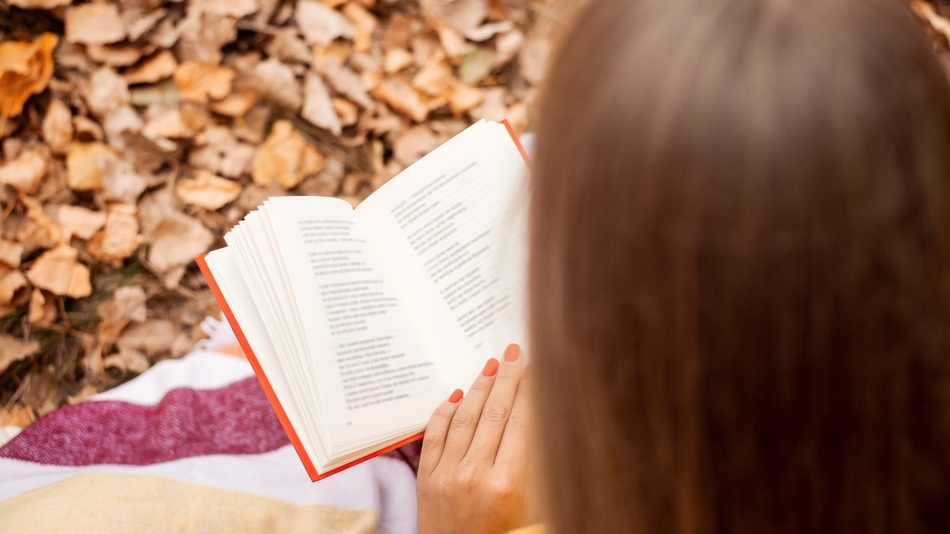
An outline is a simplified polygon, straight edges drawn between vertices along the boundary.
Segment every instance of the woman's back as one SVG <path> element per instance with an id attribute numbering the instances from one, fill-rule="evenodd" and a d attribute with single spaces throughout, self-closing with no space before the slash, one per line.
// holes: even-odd
<path id="1" fill-rule="evenodd" d="M 553 529 L 560 531 L 760 532 L 765 531 L 950 531 L 950 89 L 927 44 L 902 3 L 893 0 L 616 0 L 591 4 L 556 57 L 541 112 L 532 195 L 531 290 L 532 350 L 536 355 L 537 399 Z"/>

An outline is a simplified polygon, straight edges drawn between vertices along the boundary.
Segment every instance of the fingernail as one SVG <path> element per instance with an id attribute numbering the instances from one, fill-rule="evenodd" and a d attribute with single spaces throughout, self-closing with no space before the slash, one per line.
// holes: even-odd
<path id="1" fill-rule="evenodd" d="M 504 353 L 504 361 L 511 363 L 515 361 L 519 358 L 520 354 L 520 347 L 516 344 L 509 344 L 506 349 Z"/>
<path id="2" fill-rule="evenodd" d="M 450 396 L 448 400 L 449 403 L 456 403 L 460 401 L 463 395 L 463 394 L 462 390 L 458 389 L 456 389 Z"/>
<path id="3" fill-rule="evenodd" d="M 527 364 L 522 374 L 522 379 L 526 380 L 531 378 L 531 377 L 533 366 L 532 364 Z"/>
<path id="4" fill-rule="evenodd" d="M 499 363 L 496 358 L 489 359 L 484 368 L 482 374 L 487 377 L 491 377 L 495 375 L 499 367 Z"/>

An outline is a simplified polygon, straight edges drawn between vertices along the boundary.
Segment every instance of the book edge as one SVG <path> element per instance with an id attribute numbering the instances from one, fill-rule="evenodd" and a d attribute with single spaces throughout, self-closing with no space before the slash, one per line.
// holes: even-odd
<path id="1" fill-rule="evenodd" d="M 242 349 L 253 370 L 284 431 L 301 460 L 312 482 L 318 480 L 320 476 L 304 448 L 295 430 L 286 415 L 249 344 L 234 316 L 205 260 L 206 253 L 194 258 L 204 276 L 214 297 L 235 334 Z"/>

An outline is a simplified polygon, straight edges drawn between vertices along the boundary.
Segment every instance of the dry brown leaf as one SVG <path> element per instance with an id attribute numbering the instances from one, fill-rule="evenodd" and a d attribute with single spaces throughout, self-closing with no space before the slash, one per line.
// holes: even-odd
<path id="1" fill-rule="evenodd" d="M 417 91 L 404 79 L 400 77 L 393 77 L 385 80 L 370 93 L 375 97 L 386 103 L 395 110 L 404 114 L 416 122 L 423 122 L 429 114 L 429 107 L 425 104 Z"/>
<path id="2" fill-rule="evenodd" d="M 66 8 L 65 27 L 66 40 L 73 43 L 89 44 L 105 44 L 118 42 L 126 37 L 126 30 L 117 7 L 109 3 L 85 3 Z"/>
<path id="3" fill-rule="evenodd" d="M 8 4 L 25 9 L 36 10 L 51 10 L 55 8 L 65 6 L 70 4 L 73 0 L 8 0 Z"/>
<path id="4" fill-rule="evenodd" d="M 209 172 L 200 169 L 196 174 L 194 179 L 181 180 L 176 185 L 176 194 L 183 202 L 211 210 L 215 210 L 234 200 L 240 195 L 241 187 L 237 182 L 216 176 Z"/>
<path id="5" fill-rule="evenodd" d="M 28 312 L 28 320 L 32 323 L 38 325 L 48 325 L 53 323 L 58 315 L 58 311 L 55 296 L 48 292 L 38 289 L 34 289 L 31 295 Z"/>
<path id="6" fill-rule="evenodd" d="M 104 138 L 103 130 L 99 124 L 85 116 L 78 115 L 73 117 L 73 121 L 74 137 L 81 142 L 98 141 L 102 141 Z"/>
<path id="7" fill-rule="evenodd" d="M 190 11 L 188 15 L 174 31 L 178 36 L 177 56 L 180 61 L 202 61 L 219 64 L 223 58 L 222 47 L 231 42 L 238 36 L 234 18 L 217 16 L 212 14 Z"/>
<path id="8" fill-rule="evenodd" d="M 146 371 L 151 365 L 145 354 L 140 351 L 126 347 L 121 347 L 118 352 L 110 355 L 103 359 L 103 364 L 105 368 L 114 368 L 123 372 L 142 373 Z"/>
<path id="9" fill-rule="evenodd" d="M 442 137 L 433 132 L 429 125 L 423 124 L 409 128 L 395 139 L 393 143 L 393 158 L 405 165 L 412 164 L 423 156 L 427 154 L 439 145 L 443 141 Z"/>
<path id="10" fill-rule="evenodd" d="M 88 243 L 89 252 L 94 256 L 105 262 L 117 265 L 134 253 L 142 241 L 142 237 L 138 234 L 139 226 L 136 216 L 136 206 L 119 204 L 109 207 L 106 223 L 102 231 L 95 236 Z"/>
<path id="11" fill-rule="evenodd" d="M 338 11 L 321 3 L 317 0 L 298 0 L 296 14 L 297 25 L 303 34 L 307 42 L 312 45 L 317 44 L 325 47 L 338 38 L 353 39 L 357 34 L 357 29 L 347 18 Z"/>
<path id="12" fill-rule="evenodd" d="M 142 64 L 131 68 L 124 72 L 123 76 L 127 84 L 131 84 L 154 83 L 172 76 L 179 65 L 173 54 L 167 50 L 163 50 L 154 56 L 145 60 Z"/>
<path id="13" fill-rule="evenodd" d="M 125 149 L 126 133 L 136 134 L 140 132 L 144 126 L 141 116 L 130 106 L 126 105 L 112 110 L 103 120 L 103 125 L 104 133 L 110 145 L 119 150 Z"/>
<path id="14" fill-rule="evenodd" d="M 410 66 L 414 63 L 414 56 L 406 50 L 401 48 L 396 48 L 386 51 L 384 61 L 384 71 L 389 74 L 393 74 L 402 70 Z"/>
<path id="15" fill-rule="evenodd" d="M 123 157 L 107 159 L 102 176 L 102 183 L 105 200 L 134 204 L 139 197 L 151 183 L 149 177 L 138 172 L 133 164 Z"/>
<path id="16" fill-rule="evenodd" d="M 434 26 L 441 44 L 448 57 L 456 60 L 469 52 L 472 45 L 465 40 L 461 33 L 452 27 L 446 24 L 438 24 Z"/>
<path id="17" fill-rule="evenodd" d="M 248 90 L 237 91 L 227 96 L 222 100 L 211 103 L 211 110 L 216 113 L 230 117 L 242 117 L 257 103 L 259 96 L 256 92 Z"/>
<path id="18" fill-rule="evenodd" d="M 178 211 L 170 211 L 163 217 L 149 237 L 150 245 L 148 260 L 158 269 L 163 272 L 191 263 L 196 256 L 207 251 L 214 240 L 214 235 L 197 220 Z"/>
<path id="19" fill-rule="evenodd" d="M 217 100 L 223 98 L 231 93 L 232 82 L 235 76 L 235 72 L 229 68 L 206 62 L 186 61 L 178 66 L 173 77 L 176 86 L 183 100 L 201 103 L 206 102 L 210 99 Z"/>
<path id="20" fill-rule="evenodd" d="M 521 49 L 524 42 L 524 34 L 517 29 L 513 29 L 498 36 L 495 41 L 496 61 L 496 67 L 508 63 Z"/>
<path id="21" fill-rule="evenodd" d="M 97 330 L 100 344 L 107 349 L 113 345 L 125 327 L 131 322 L 144 323 L 147 318 L 146 302 L 147 298 L 145 291 L 139 286 L 126 286 L 117 289 L 111 298 L 100 306 L 95 313 L 101 318 Z"/>
<path id="22" fill-rule="evenodd" d="M 125 330 L 117 342 L 117 346 L 122 350 L 140 351 L 151 358 L 159 357 L 164 353 L 169 353 L 172 357 L 182 355 L 182 347 L 186 353 L 193 344 L 188 337 L 178 326 L 166 319 L 157 319 L 138 324 L 132 324 Z"/>
<path id="23" fill-rule="evenodd" d="M 239 81 L 239 88 L 253 91 L 259 94 L 278 105 L 293 111 L 299 110 L 303 102 L 303 94 L 301 85 L 297 80 L 293 70 L 276 59 L 271 58 L 256 65 L 252 71 L 243 73 Z"/>
<path id="24" fill-rule="evenodd" d="M 228 16 L 240 18 L 258 11 L 259 7 L 257 0 L 190 0 L 188 9 L 217 16 Z"/>
<path id="25" fill-rule="evenodd" d="M 377 19 L 363 7 L 357 3 L 351 2 L 343 6 L 343 12 L 355 25 L 357 30 L 354 39 L 354 49 L 358 52 L 366 52 L 370 50 L 374 33 L 378 25 Z"/>
<path id="26" fill-rule="evenodd" d="M 367 109 L 373 107 L 373 101 L 369 96 L 359 77 L 351 70 L 335 61 L 327 61 L 325 71 L 326 81 L 335 91 L 352 101 Z"/>
<path id="27" fill-rule="evenodd" d="M 12 268 L 17 268 L 20 264 L 24 250 L 24 247 L 20 244 L 16 242 L 3 239 L 0 239 L 0 262 Z"/>
<path id="28" fill-rule="evenodd" d="M 304 91 L 305 97 L 301 116 L 312 124 L 325 129 L 337 135 L 341 134 L 341 125 L 331 100 L 330 94 L 323 82 L 317 74 L 311 72 L 306 75 Z"/>
<path id="29" fill-rule="evenodd" d="M 127 83 L 117 72 L 108 67 L 102 67 L 93 73 L 85 88 L 85 98 L 90 110 L 95 116 L 102 117 L 120 107 L 130 104 L 131 98 Z"/>
<path id="30" fill-rule="evenodd" d="M 66 161 L 69 187 L 78 191 L 98 190 L 102 188 L 103 184 L 102 178 L 104 169 L 115 155 L 111 148 L 99 142 L 91 143 L 72 143 L 69 147 Z"/>
<path id="31" fill-rule="evenodd" d="M 449 98 L 449 106 L 453 113 L 458 116 L 478 106 L 484 101 L 485 97 L 483 93 L 479 88 L 461 84 L 455 84 L 451 90 Z"/>
<path id="32" fill-rule="evenodd" d="M 9 306 L 15 307 L 21 305 L 29 295 L 29 285 L 27 279 L 19 269 L 7 269 L 0 266 L 0 307 Z"/>
<path id="33" fill-rule="evenodd" d="M 252 161 L 257 151 L 255 147 L 238 141 L 230 128 L 210 126 L 196 138 L 195 143 L 200 146 L 193 150 L 189 157 L 189 164 L 230 178 L 238 178 L 249 170 Z"/>
<path id="34" fill-rule="evenodd" d="M 86 50 L 87 54 L 90 58 L 99 63 L 114 67 L 127 67 L 133 65 L 137 62 L 144 56 L 153 52 L 155 48 L 154 45 L 141 46 L 126 44 L 114 44 L 110 45 L 87 45 Z"/>
<path id="35" fill-rule="evenodd" d="M 48 86 L 53 70 L 52 52 L 58 40 L 54 34 L 44 33 L 31 43 L 9 41 L 0 43 L 0 118 L 17 116 L 22 112 L 23 106 L 30 96 L 40 93 Z"/>
<path id="36" fill-rule="evenodd" d="M 127 36 L 130 41 L 136 41 L 155 27 L 157 23 L 165 18 L 168 10 L 162 9 L 152 9 L 148 6 L 144 6 L 138 7 L 126 2 L 122 13 L 123 23 L 127 30 Z M 164 49 L 170 47 L 174 42 L 168 43 L 163 46 L 160 39 L 156 40 L 152 38 L 151 43 Z"/>
<path id="37" fill-rule="evenodd" d="M 412 79 L 412 86 L 422 92 L 432 96 L 440 95 L 446 92 L 449 84 L 453 79 L 453 75 L 451 67 L 443 60 L 433 61 L 425 65 Z"/>
<path id="38" fill-rule="evenodd" d="M 431 16 L 451 26 L 457 31 L 463 34 L 479 27 L 488 15 L 488 7 L 485 0 L 453 0 L 455 1 L 435 3 L 432 7 L 435 7 Z"/>
<path id="39" fill-rule="evenodd" d="M 465 32 L 464 35 L 469 41 L 482 42 L 489 40 L 497 34 L 511 31 L 515 25 L 513 20 L 501 20 L 500 21 L 486 24 Z"/>
<path id="40" fill-rule="evenodd" d="M 4 372 L 15 362 L 27 358 L 39 350 L 40 346 L 38 342 L 30 340 L 23 340 L 0 332 L 0 373 Z"/>
<path id="41" fill-rule="evenodd" d="M 15 158 L 0 167 L 0 184 L 8 184 L 23 193 L 31 193 L 46 174 L 50 165 L 50 155 L 47 149 L 39 147 L 33 147 L 23 151 Z"/>
<path id="42" fill-rule="evenodd" d="M 535 85 L 539 84 L 543 80 L 547 70 L 547 65 L 552 49 L 552 44 L 548 35 L 533 35 L 522 45 L 519 55 L 519 63 L 521 71 L 521 75 L 529 82 Z"/>
<path id="43" fill-rule="evenodd" d="M 297 30 L 292 27 L 278 28 L 276 32 L 266 49 L 268 56 L 284 61 L 292 61 L 304 64 L 308 64 L 312 57 L 312 53 L 311 49 L 300 37 Z"/>
<path id="44" fill-rule="evenodd" d="M 87 209 L 79 206 L 61 205 L 45 206 L 46 213 L 57 223 L 63 234 L 64 239 L 68 241 L 74 236 L 85 240 L 89 239 L 105 225 L 106 219 L 106 213 Z"/>
<path id="45" fill-rule="evenodd" d="M 30 282 L 35 286 L 49 291 L 56 295 L 78 298 L 89 296 L 92 292 L 89 269 L 77 261 L 78 253 L 74 248 L 67 245 L 61 245 L 44 253 L 36 260 L 26 274 Z"/>
<path id="46" fill-rule="evenodd" d="M 355 124 L 359 117 L 359 109 L 357 105 L 347 100 L 340 98 L 333 98 L 332 101 L 333 108 L 342 126 L 349 126 Z"/>
<path id="47" fill-rule="evenodd" d="M 44 139 L 54 153 L 61 154 L 65 153 L 72 139 L 73 134 L 72 115 L 68 106 L 60 100 L 51 100 L 42 123 L 42 134 Z"/>
<path id="48" fill-rule="evenodd" d="M 270 134 L 254 159 L 251 173 L 256 184 L 267 187 L 275 182 L 286 190 L 291 189 L 296 186 L 305 178 L 320 171 L 326 164 L 326 159 L 304 140 L 289 121 L 281 120 L 274 123 Z"/>

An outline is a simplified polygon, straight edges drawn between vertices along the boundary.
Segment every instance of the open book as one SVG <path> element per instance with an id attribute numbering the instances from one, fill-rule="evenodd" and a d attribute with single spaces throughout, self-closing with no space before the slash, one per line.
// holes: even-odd
<path id="1" fill-rule="evenodd" d="M 346 201 L 329 197 L 274 197 L 248 215 L 224 237 L 228 246 L 198 258 L 199 266 L 248 356 L 263 388 L 313 481 L 419 438 L 432 411 L 456 388 L 466 390 L 488 358 L 499 354 L 509 342 L 526 342 L 524 294 L 525 245 L 524 212 L 526 161 L 524 152 L 507 123 L 477 122 L 399 174 L 353 209 Z"/>

